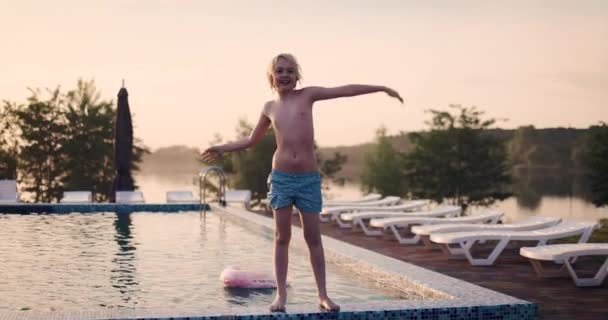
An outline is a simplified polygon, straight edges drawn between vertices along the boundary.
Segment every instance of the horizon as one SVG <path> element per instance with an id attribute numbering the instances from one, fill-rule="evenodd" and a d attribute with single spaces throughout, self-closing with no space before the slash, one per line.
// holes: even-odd
<path id="1" fill-rule="evenodd" d="M 344 145 L 335 145 L 319 146 L 320 149 L 345 148 L 354 147 L 366 144 L 370 144 L 374 143 L 374 137 L 368 141 L 363 141 L 359 143 Z M 174 144 L 168 145 L 160 146 L 156 148 L 151 148 L 151 153 L 157 152 L 162 149 L 176 148 L 177 147 L 181 148 L 194 149 L 199 148 L 196 146 L 192 146 L 181 144 Z M 588 130 L 589 127 L 580 128 L 572 127 L 538 127 L 534 126 L 534 130 L 542 130 L 559 129 L 570 130 L 568 129 L 577 130 Z M 512 128 L 492 127 L 487 130 L 516 130 L 519 128 Z M 403 132 L 397 133 L 387 134 L 388 137 L 397 137 L 401 134 L 407 134 L 415 131 L 409 131 L 407 132 Z M 425 127 L 421 130 L 427 130 Z M 527 126 L 526 124 L 521 126 Z"/>
<path id="2" fill-rule="evenodd" d="M 384 85 L 397 89 L 406 100 L 403 106 L 382 94 L 320 102 L 314 107 L 315 137 L 319 147 L 350 146 L 373 141 L 375 130 L 384 125 L 389 135 L 427 129 L 428 109 L 446 110 L 450 104 L 478 107 L 486 118 L 509 119 L 494 126 L 509 130 L 529 124 L 537 128 L 585 128 L 608 120 L 608 20 L 608 1 L 511 1 L 507 3 L 491 3 L 475 0 L 454 3 L 397 1 L 389 0 L 373 4 L 367 1 L 311 1 L 304 3 L 269 0 L 253 4 L 246 1 L 216 2 L 150 0 L 144 3 L 136 1 L 91 1 L 59 0 L 48 4 L 27 0 L 16 3 L 0 2 L 0 26 L 8 49 L 0 66 L 10 77 L 0 78 L 0 99 L 23 103 L 28 95 L 27 87 L 74 89 L 78 79 L 94 79 L 103 99 L 115 101 L 122 79 L 126 81 L 136 137 L 152 150 L 177 145 L 204 149 L 217 132 L 226 140 L 232 140 L 240 117 L 254 124 L 264 102 L 273 97 L 265 79 L 266 66 L 272 57 L 281 52 L 291 52 L 298 58 L 303 70 L 303 84 L 328 86 L 356 83 Z"/>

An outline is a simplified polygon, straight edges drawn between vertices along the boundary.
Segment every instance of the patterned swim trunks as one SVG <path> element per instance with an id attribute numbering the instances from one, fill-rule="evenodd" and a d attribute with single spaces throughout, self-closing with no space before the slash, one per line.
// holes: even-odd
<path id="1" fill-rule="evenodd" d="M 291 173 L 273 170 L 268 177 L 268 199 L 272 208 L 276 210 L 294 204 L 302 213 L 318 213 L 322 210 L 321 178 L 319 172 L 301 173 Z"/>

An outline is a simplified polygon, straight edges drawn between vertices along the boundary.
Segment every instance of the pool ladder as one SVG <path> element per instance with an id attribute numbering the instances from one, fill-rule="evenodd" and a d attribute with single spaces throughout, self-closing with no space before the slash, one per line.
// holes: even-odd
<path id="1" fill-rule="evenodd" d="M 219 205 L 225 208 L 226 204 L 226 177 L 223 170 L 217 166 L 210 166 L 200 171 L 199 176 L 199 198 L 201 202 L 201 211 L 206 211 L 206 191 L 205 184 L 208 173 L 212 171 L 216 172 L 219 178 Z"/>

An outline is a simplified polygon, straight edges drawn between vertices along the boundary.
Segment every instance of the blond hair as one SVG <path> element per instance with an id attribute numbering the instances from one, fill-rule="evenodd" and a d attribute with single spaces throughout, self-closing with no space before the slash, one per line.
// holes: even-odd
<path id="1" fill-rule="evenodd" d="M 277 62 L 281 58 L 286 60 L 295 66 L 296 81 L 300 81 L 302 79 L 302 75 L 301 68 L 296 59 L 292 54 L 286 53 L 281 53 L 274 57 L 271 61 L 268 67 L 267 72 L 267 78 L 269 82 L 271 89 L 274 90 L 276 89 L 274 83 L 274 73 Z"/>

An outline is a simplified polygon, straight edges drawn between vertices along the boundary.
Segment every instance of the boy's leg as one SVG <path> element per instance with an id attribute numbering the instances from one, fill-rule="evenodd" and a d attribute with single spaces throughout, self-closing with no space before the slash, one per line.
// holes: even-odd
<path id="1" fill-rule="evenodd" d="M 287 294 L 286 291 L 286 280 L 288 265 L 288 249 L 291 235 L 292 205 L 274 210 L 275 231 L 274 236 L 274 253 L 275 275 L 277 283 L 277 295 L 270 307 L 270 312 L 285 312 L 285 307 Z"/>
<path id="2" fill-rule="evenodd" d="M 341 308 L 330 299 L 329 300 L 326 289 L 326 282 L 325 265 L 324 252 L 321 239 L 319 215 L 318 213 L 312 213 L 300 212 L 300 217 L 305 239 L 308 247 L 309 248 L 310 260 L 318 290 L 319 301 L 319 305 L 323 308 L 330 311 L 337 311 Z"/>

